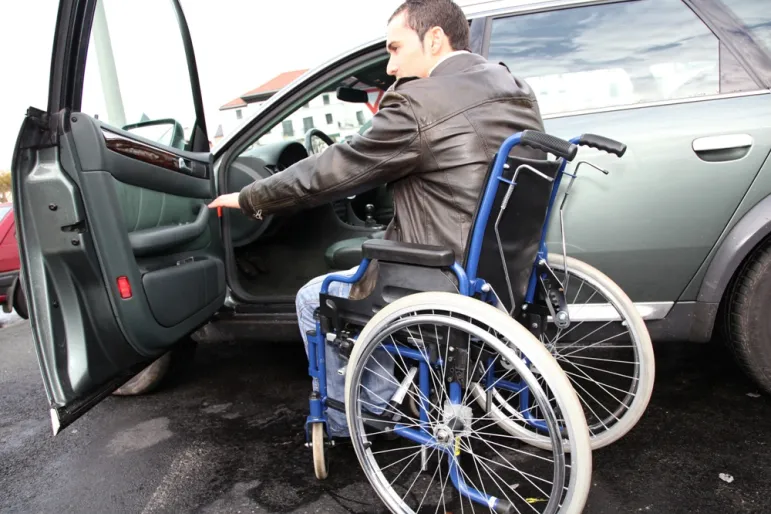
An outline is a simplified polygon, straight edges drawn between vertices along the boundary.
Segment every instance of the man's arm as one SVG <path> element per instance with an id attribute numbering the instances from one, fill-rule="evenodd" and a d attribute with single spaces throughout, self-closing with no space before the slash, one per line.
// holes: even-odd
<path id="1" fill-rule="evenodd" d="M 310 208 L 371 189 L 382 184 L 402 178 L 415 170 L 420 157 L 420 135 L 418 123 L 409 100 L 400 94 L 392 91 L 383 96 L 379 111 L 373 118 L 371 128 L 363 135 L 355 135 L 349 143 L 334 144 L 319 154 L 313 155 L 266 179 L 257 181 L 243 188 L 238 197 L 240 207 L 247 215 L 253 215 L 259 210 L 264 215 L 291 209 Z"/>

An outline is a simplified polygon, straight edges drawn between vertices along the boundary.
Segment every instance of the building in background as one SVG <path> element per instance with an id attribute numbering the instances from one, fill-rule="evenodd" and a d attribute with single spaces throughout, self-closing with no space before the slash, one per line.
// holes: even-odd
<path id="1" fill-rule="evenodd" d="M 316 96 L 305 105 L 298 109 L 260 138 L 257 144 L 262 145 L 284 140 L 292 140 L 303 142 L 306 132 L 312 128 L 317 128 L 338 142 L 349 138 L 371 119 L 376 111 L 374 104 L 347 103 L 338 100 L 333 91 Z M 297 70 L 281 73 L 260 86 L 221 106 L 221 122 L 214 139 L 215 145 L 222 136 L 232 131 L 274 94 L 305 73 L 308 70 Z M 370 95 L 379 99 L 379 90 L 373 89 Z"/>

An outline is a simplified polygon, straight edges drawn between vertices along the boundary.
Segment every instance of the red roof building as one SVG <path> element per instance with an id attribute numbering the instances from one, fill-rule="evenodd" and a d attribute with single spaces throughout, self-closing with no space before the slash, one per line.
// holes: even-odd
<path id="1" fill-rule="evenodd" d="M 247 104 L 266 100 L 278 91 L 283 88 L 308 71 L 307 69 L 284 72 L 276 76 L 258 87 L 247 92 L 237 98 L 232 100 L 220 107 L 220 110 L 225 110 L 245 107 Z"/>

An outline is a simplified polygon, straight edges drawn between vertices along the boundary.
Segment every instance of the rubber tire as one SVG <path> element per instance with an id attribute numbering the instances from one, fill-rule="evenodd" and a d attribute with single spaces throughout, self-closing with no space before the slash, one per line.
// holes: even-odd
<path id="1" fill-rule="evenodd" d="M 29 318 L 28 308 L 25 295 L 20 280 L 16 284 L 14 295 L 13 307 L 17 314 L 23 319 L 28 320 Z"/>
<path id="2" fill-rule="evenodd" d="M 571 419 L 574 429 L 570 441 L 573 446 L 572 451 L 576 456 L 576 465 L 571 473 L 577 477 L 571 500 L 561 511 L 565 514 L 576 514 L 583 511 L 591 486 L 592 464 L 592 454 L 586 418 L 577 395 L 571 386 L 568 378 L 556 360 L 534 335 L 503 311 L 479 300 L 454 293 L 438 292 L 424 292 L 405 296 L 389 304 L 381 310 L 367 323 L 358 337 L 347 366 L 356 366 L 366 346 L 368 338 L 374 337 L 391 323 L 403 315 L 414 310 L 447 309 L 484 323 L 502 333 L 511 341 L 516 340 L 518 345 L 544 377 L 549 375 L 551 389 L 560 389 L 560 408 Z M 346 373 L 345 390 L 346 417 L 349 428 L 356 425 L 355 411 L 351 407 L 354 386 L 352 377 L 355 373 Z M 369 475 L 365 473 L 373 488 L 385 504 L 390 505 Z M 363 449 L 355 441 L 353 445 L 360 464 L 364 459 Z"/>
<path id="3" fill-rule="evenodd" d="M 112 393 L 114 396 L 136 396 L 148 394 L 159 389 L 166 379 L 171 375 L 188 365 L 192 360 L 196 345 L 194 341 L 189 341 L 166 353 L 137 374 Z"/>
<path id="4" fill-rule="evenodd" d="M 118 396 L 136 396 L 146 394 L 156 390 L 167 376 L 170 366 L 172 358 L 172 352 L 168 352 L 148 366 L 117 389 L 112 394 Z"/>
<path id="5" fill-rule="evenodd" d="M 612 429 L 590 437 L 591 445 L 593 450 L 607 446 L 617 441 L 634 428 L 644 414 L 651 399 L 655 378 L 655 357 L 650 336 L 644 321 L 631 300 L 615 282 L 594 267 L 580 260 L 567 256 L 568 269 L 571 274 L 574 270 L 584 280 L 591 279 L 591 284 L 599 290 L 609 300 L 613 301 L 619 311 L 629 314 L 626 318 L 630 325 L 629 329 L 638 335 L 641 371 L 638 390 L 630 409 Z M 565 269 L 565 260 L 561 254 L 554 253 L 548 255 L 549 265 L 558 272 Z M 547 436 L 528 441 L 531 445 L 544 449 L 549 449 L 551 445 Z M 533 437 L 532 433 L 522 429 L 517 435 Z M 482 406 L 486 405 L 486 399 L 476 396 Z"/>
<path id="6" fill-rule="evenodd" d="M 313 423 L 311 436 L 312 440 L 312 449 L 315 475 L 318 480 L 325 480 L 328 476 L 328 466 L 326 457 L 325 438 L 324 427 L 323 423 Z"/>
<path id="7" fill-rule="evenodd" d="M 767 242 L 753 252 L 728 291 L 726 296 L 725 315 L 723 319 L 726 343 L 742 371 L 765 393 L 771 395 L 771 319 L 766 312 L 771 301 L 771 242 Z"/>

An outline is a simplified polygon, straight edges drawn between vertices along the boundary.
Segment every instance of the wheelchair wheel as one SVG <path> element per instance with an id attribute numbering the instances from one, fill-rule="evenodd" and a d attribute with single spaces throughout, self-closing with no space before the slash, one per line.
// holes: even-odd
<path id="1" fill-rule="evenodd" d="M 397 300 L 376 314 L 357 337 L 346 372 L 346 414 L 354 450 L 371 485 L 392 512 L 473 511 L 480 508 L 494 512 L 582 512 L 591 483 L 592 459 L 585 416 L 567 377 L 548 350 L 529 332 L 503 312 L 483 302 L 456 294 L 431 292 L 411 295 Z M 552 443 L 547 450 L 537 449 L 500 428 L 501 419 L 489 415 L 473 401 L 470 392 L 474 383 L 491 394 L 495 387 L 514 378 L 526 382 L 532 403 L 538 407 Z M 412 415 L 409 396 L 419 405 L 419 416 Z"/>
<path id="2" fill-rule="evenodd" d="M 312 423 L 311 440 L 313 456 L 314 470 L 317 479 L 322 480 L 326 479 L 328 475 L 328 468 L 326 446 L 325 440 L 324 427 L 322 423 Z"/>
<path id="3" fill-rule="evenodd" d="M 537 331 L 542 342 L 557 360 L 567 375 L 581 403 L 588 423 L 592 450 L 602 448 L 620 439 L 636 425 L 647 408 L 652 394 L 655 375 L 655 362 L 653 348 L 646 325 L 631 300 L 611 279 L 589 264 L 567 256 L 567 276 L 564 256 L 555 253 L 548 256 L 549 266 L 564 288 L 571 324 L 565 328 L 558 328 L 551 316 L 533 325 L 532 309 L 523 311 L 523 324 Z M 539 448 L 548 448 L 551 443 L 548 435 L 533 423 L 520 423 L 508 426 L 513 435 L 533 437 L 532 443 Z M 521 403 L 522 394 L 514 400 L 509 392 L 496 388 L 492 411 L 506 417 L 514 402 L 518 411 L 526 408 Z M 476 394 L 476 398 L 482 405 L 486 405 L 486 395 Z"/>

